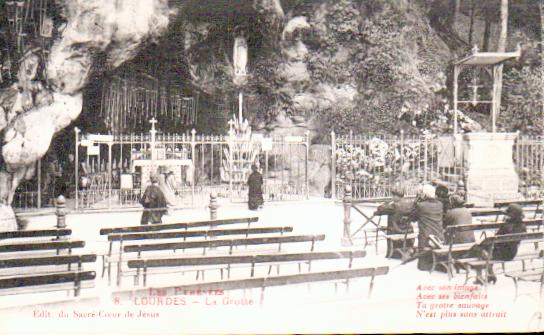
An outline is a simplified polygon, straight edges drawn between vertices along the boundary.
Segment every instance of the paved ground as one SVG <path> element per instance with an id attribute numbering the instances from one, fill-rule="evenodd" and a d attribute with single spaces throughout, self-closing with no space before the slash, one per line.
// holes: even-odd
<path id="1" fill-rule="evenodd" d="M 197 295 L 191 294 L 158 298 L 150 295 L 147 300 L 127 299 L 113 301 L 110 294 L 118 289 L 108 285 L 106 279 L 98 278 L 96 288 L 85 291 L 79 303 L 49 305 L 37 305 L 40 300 L 57 299 L 58 295 L 0 297 L 0 334 L 34 334 L 39 328 L 55 334 L 82 334 L 103 332 L 110 334 L 152 334 L 250 332 L 363 332 L 472 331 L 526 331 L 541 328 L 532 318 L 535 312 L 544 310 L 538 300 L 538 284 L 523 282 L 519 289 L 526 294 L 514 301 L 514 286 L 511 280 L 500 275 L 497 285 L 490 285 L 486 290 L 470 285 L 464 286 L 464 275 L 457 275 L 450 281 L 445 274 L 417 271 L 416 261 L 402 266 L 398 260 L 384 259 L 385 245 L 380 242 L 377 254 L 373 245 L 367 247 L 368 256 L 354 263 L 354 267 L 390 266 L 389 274 L 375 279 L 372 295 L 368 297 L 370 279 L 366 278 L 350 281 L 349 285 L 329 283 L 306 284 L 269 288 L 264 291 L 264 303 L 259 305 L 260 289 L 226 292 L 222 295 Z M 326 240 L 317 244 L 316 250 L 341 250 L 343 208 L 330 200 L 313 199 L 309 201 L 269 203 L 261 212 L 248 211 L 243 204 L 223 203 L 219 210 L 219 218 L 259 215 L 259 226 L 294 226 L 293 234 L 326 234 Z M 138 225 L 140 212 L 73 214 L 68 216 L 67 223 L 73 231 L 73 238 L 87 241 L 85 251 L 103 254 L 107 252 L 107 244 L 97 231 L 104 227 Z M 165 218 L 166 222 L 207 219 L 209 215 L 206 207 L 175 211 Z M 181 276 L 170 274 L 150 283 L 150 286 L 175 285 L 195 281 L 194 273 Z M 30 217 L 29 229 L 53 227 L 56 222 L 53 216 Z M 337 262 L 322 264 L 321 269 L 345 268 L 347 263 Z M 284 251 L 309 250 L 308 244 L 300 246 L 286 246 Z M 206 282 L 218 278 L 219 271 L 206 272 Z M 357 228 L 363 218 L 353 211 L 353 227 Z M 129 276 L 123 283 L 123 290 L 131 289 L 133 283 Z M 288 266 L 280 268 L 283 275 L 295 270 Z M 96 265 L 99 278 L 102 263 L 100 259 Z M 266 275 L 267 268 L 259 268 L 257 274 Z M 362 240 L 358 240 L 354 249 L 362 249 Z M 417 299 L 420 293 L 431 297 Z M 418 310 L 417 301 L 427 304 L 425 309 L 421 303 Z M 244 248 L 240 248 L 236 253 L 245 253 Z M 424 287 L 434 291 L 418 291 Z M 311 270 L 320 270 L 316 263 Z M 165 305 L 157 306 L 160 300 Z"/>

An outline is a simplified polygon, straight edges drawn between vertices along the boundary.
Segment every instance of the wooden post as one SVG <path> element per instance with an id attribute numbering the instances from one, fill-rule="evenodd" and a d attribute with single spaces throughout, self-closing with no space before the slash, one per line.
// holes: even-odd
<path id="1" fill-rule="evenodd" d="M 191 188 L 192 196 L 192 205 L 194 205 L 195 184 L 196 178 L 195 179 L 196 170 L 196 164 L 195 166 L 196 156 L 196 130 L 193 128 L 191 131 L 191 146 L 192 174 L 192 184 Z"/>
<path id="2" fill-rule="evenodd" d="M 306 199 L 309 199 L 309 187 L 308 168 L 309 153 L 310 139 L 310 132 L 311 131 L 307 130 L 305 135 L 306 137 L 306 141 L 305 145 L 306 149 L 305 164 L 305 179 L 306 195 Z"/>
<path id="3" fill-rule="evenodd" d="M 112 147 L 113 143 L 109 141 L 108 146 L 108 179 L 107 177 L 108 185 L 108 208 L 111 208 L 112 187 Z"/>
<path id="4" fill-rule="evenodd" d="M 496 115 L 498 114 L 500 107 L 500 96 L 501 92 L 500 91 L 499 80 L 502 79 L 498 77 L 500 76 L 499 70 L 499 66 L 494 64 L 493 69 L 493 78 L 492 101 L 492 132 L 495 133 L 496 131 Z"/>
<path id="5" fill-rule="evenodd" d="M 458 105 L 458 83 L 459 69 L 459 65 L 455 65 L 454 68 L 453 89 L 453 107 L 454 111 L 453 122 L 454 123 L 453 128 L 453 133 L 457 135 L 458 129 L 457 115 Z"/>
<path id="6" fill-rule="evenodd" d="M 336 194 L 336 144 L 335 133 L 333 129 L 331 132 L 331 198 L 335 200 Z"/>
<path id="7" fill-rule="evenodd" d="M 78 201 L 79 197 L 78 193 L 79 187 L 79 178 L 78 174 L 79 166 L 79 156 L 78 152 L 79 142 L 79 134 L 80 130 L 76 127 L 74 128 L 75 136 L 75 208 L 77 211 L 78 207 Z"/>
<path id="8" fill-rule="evenodd" d="M 343 246 L 349 246 L 353 245 L 350 234 L 351 215 L 352 189 L 350 184 L 346 184 L 344 190 L 344 197 L 343 201 L 344 211 L 344 225 L 342 241 L 341 242 Z"/>

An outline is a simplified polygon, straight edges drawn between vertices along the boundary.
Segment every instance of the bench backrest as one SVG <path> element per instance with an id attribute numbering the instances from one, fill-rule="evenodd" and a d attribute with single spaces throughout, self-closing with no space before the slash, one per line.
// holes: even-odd
<path id="1" fill-rule="evenodd" d="M 97 257 L 95 254 L 87 254 L 85 255 L 64 255 L 44 257 L 21 258 L 9 259 L 0 259 L 0 269 L 6 268 L 27 267 L 35 266 L 54 265 L 63 265 L 79 263 L 91 263 L 96 261 Z"/>
<path id="2" fill-rule="evenodd" d="M 86 245 L 84 241 L 53 241 L 49 242 L 42 242 L 30 243 L 12 244 L 0 245 L 0 253 L 5 252 L 35 251 L 42 250 L 58 250 L 67 249 L 82 248 Z"/>
<path id="3" fill-rule="evenodd" d="M 293 228 L 285 226 L 287 227 L 269 227 L 251 228 L 229 229 L 203 230 L 172 231 L 166 232 L 151 232 L 141 233 L 119 234 L 112 234 L 108 235 L 108 240 L 111 241 L 147 240 L 152 239 L 163 239 L 193 237 L 206 237 L 230 235 L 253 234 L 293 232 Z"/>
<path id="4" fill-rule="evenodd" d="M 520 242 L 526 240 L 540 240 L 543 238 L 544 234 L 543 232 L 533 232 L 529 233 L 519 233 L 500 235 L 496 236 L 488 237 L 480 243 L 484 245 L 504 243 L 511 242 Z"/>
<path id="5" fill-rule="evenodd" d="M 6 239 L 19 238 L 25 238 L 42 237 L 53 236 L 58 237 L 71 235 L 72 231 L 71 229 L 52 229 L 48 230 L 28 230 L 14 231 L 0 232 L 0 240 Z"/>
<path id="6" fill-rule="evenodd" d="M 267 237 L 236 239 L 210 240 L 204 241 L 179 242 L 154 244 L 134 245 L 124 246 L 124 252 L 138 252 L 147 251 L 170 250 L 186 249 L 191 248 L 205 248 L 226 246 L 233 247 L 233 246 L 248 245 L 273 244 L 278 243 L 290 243 L 312 241 L 310 242 L 320 241 L 325 239 L 325 235 L 301 235 L 289 236 Z"/>
<path id="7" fill-rule="evenodd" d="M 542 199 L 532 199 L 530 200 L 508 201 L 495 202 L 494 205 L 495 208 L 506 207 L 511 204 L 517 204 L 521 206 L 535 205 L 540 206 L 544 200 Z"/>
<path id="8" fill-rule="evenodd" d="M 91 280 L 95 280 L 96 274 L 94 271 L 84 271 L 82 272 L 67 272 L 26 276 L 4 278 L 0 278 L 0 289 L 4 289 L 13 288 L 33 286 L 55 284 L 74 282 L 77 286 L 82 281 Z"/>
<path id="9" fill-rule="evenodd" d="M 305 283 L 335 280 L 344 280 L 361 277 L 372 277 L 388 274 L 389 266 L 384 267 L 353 269 L 299 274 L 268 277 L 253 278 L 202 283 L 156 288 L 166 295 L 178 295 L 185 291 L 208 290 L 229 290 L 259 288 Z M 126 291 L 114 292 L 112 297 L 125 298 L 130 298 L 138 296 L 147 296 L 149 293 L 149 288 Z"/>
<path id="10" fill-rule="evenodd" d="M 104 235 L 124 233 L 150 232 L 163 230 L 186 229 L 197 227 L 213 226 L 233 224 L 244 223 L 249 223 L 257 222 L 259 218 L 257 217 L 247 217 L 243 218 L 238 218 L 214 220 L 197 221 L 191 222 L 167 224 L 161 224 L 145 225 L 133 226 L 114 228 L 106 228 L 100 229 L 100 235 Z"/>
<path id="11" fill-rule="evenodd" d="M 183 266 L 206 265 L 231 264 L 256 263 L 284 262 L 293 261 L 303 261 L 328 259 L 355 258 L 362 258 L 366 256 L 366 251 L 343 251 L 339 252 L 321 252 L 299 253 L 274 254 L 254 255 L 228 256 L 196 257 L 188 257 L 161 259 L 137 260 L 128 261 L 128 268 L 135 268 L 170 267 Z"/>
<path id="12" fill-rule="evenodd" d="M 450 234 L 454 232 L 476 231 L 479 230 L 497 229 L 505 223 L 503 222 L 488 222 L 490 223 L 467 224 L 463 225 L 447 226 L 446 229 L 446 233 Z M 524 224 L 529 227 L 538 227 L 544 224 L 543 219 L 528 219 L 523 221 Z"/>

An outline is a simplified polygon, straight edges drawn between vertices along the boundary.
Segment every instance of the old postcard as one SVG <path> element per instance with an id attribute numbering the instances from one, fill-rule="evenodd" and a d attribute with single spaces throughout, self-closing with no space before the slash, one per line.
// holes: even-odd
<path id="1" fill-rule="evenodd" d="M 68 0 L 2 0 L 0 8 L 0 334 L 114 334 L 539 332 L 544 330 L 544 237 L 544 1 L 528 0 Z"/>

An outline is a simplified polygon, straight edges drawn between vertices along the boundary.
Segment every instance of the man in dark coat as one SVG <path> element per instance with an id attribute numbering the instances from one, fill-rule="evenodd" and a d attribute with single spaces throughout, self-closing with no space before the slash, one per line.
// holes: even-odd
<path id="1" fill-rule="evenodd" d="M 388 215 L 387 224 L 387 235 L 398 234 L 412 233 L 413 229 L 411 225 L 408 217 L 410 214 L 414 205 L 413 201 L 404 198 L 404 190 L 399 187 L 395 187 L 392 191 L 393 201 L 388 203 L 383 204 L 377 208 L 374 215 Z M 390 255 L 393 258 L 401 258 L 401 255 L 394 254 L 392 255 L 393 250 L 402 248 L 403 249 L 412 248 L 414 244 L 414 239 L 406 239 L 406 241 L 401 240 L 392 242 L 392 244 L 388 244 L 386 255 Z"/>
<path id="2" fill-rule="evenodd" d="M 443 204 L 435 198 L 435 190 L 433 186 L 429 185 L 424 185 L 418 199 L 415 204 L 410 217 L 412 221 L 417 221 L 419 230 L 418 237 L 418 269 L 423 270 L 430 270 L 432 265 L 432 257 L 431 253 L 424 250 L 429 247 L 430 235 L 433 235 L 442 241 L 444 241 L 443 227 Z"/>
<path id="3" fill-rule="evenodd" d="M 141 202 L 144 208 L 141 219 L 141 224 L 145 225 L 149 223 L 157 224 L 162 222 L 162 217 L 167 211 L 166 205 L 167 207 L 166 199 L 163 193 L 157 184 L 158 184 L 158 178 L 155 174 L 150 177 L 152 184 L 147 187 L 142 197 Z"/>
<path id="4" fill-rule="evenodd" d="M 447 211 L 444 217 L 444 228 L 449 227 L 447 226 L 465 225 L 472 223 L 472 216 L 469 210 L 464 207 L 464 199 L 459 195 L 455 194 L 450 197 L 450 207 L 452 208 Z M 474 231 L 466 231 L 464 232 L 456 232 L 453 238 L 453 244 L 462 243 L 475 243 Z M 446 235 L 446 243 L 450 243 L 452 236 Z"/>
<path id="5" fill-rule="evenodd" d="M 252 172 L 249 177 L 247 182 L 248 186 L 248 208 L 251 210 L 256 210 L 263 205 L 264 202 L 263 197 L 263 193 L 262 189 L 263 183 L 263 179 L 262 175 L 258 172 L 258 168 L 254 163 L 251 168 L 252 168 Z"/>
<path id="6" fill-rule="evenodd" d="M 510 204 L 507 208 L 505 213 L 507 217 L 505 221 L 497 231 L 495 235 L 497 236 L 510 234 L 525 233 L 527 232 L 526 227 L 523 221 L 524 216 L 522 207 L 517 204 Z M 498 243 L 494 245 L 493 252 L 490 259 L 496 260 L 509 261 L 515 258 L 519 247 L 520 242 L 513 241 L 511 242 Z M 468 254 L 472 257 L 480 257 L 484 259 L 488 258 L 489 255 L 486 250 L 488 250 L 489 246 L 485 239 L 480 245 L 476 245 Z M 488 276 L 487 277 L 488 282 L 496 283 L 497 278 L 493 270 L 493 266 L 491 263 L 487 269 Z M 482 284 L 478 278 L 474 284 Z"/>
<path id="7" fill-rule="evenodd" d="M 526 227 L 523 221 L 524 216 L 522 207 L 517 204 L 511 204 L 507 207 L 506 214 L 507 218 L 504 224 L 497 230 L 496 235 L 503 235 L 521 233 L 527 233 Z M 507 261 L 511 260 L 516 256 L 520 242 L 507 242 L 505 243 L 500 243 L 495 245 L 493 253 L 493 260 L 502 260 Z"/>

